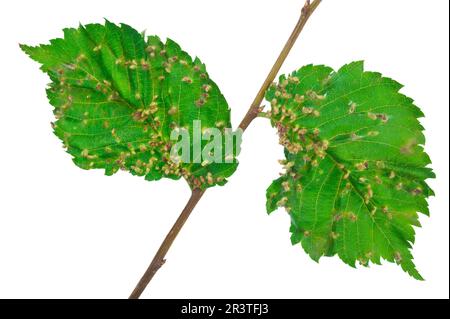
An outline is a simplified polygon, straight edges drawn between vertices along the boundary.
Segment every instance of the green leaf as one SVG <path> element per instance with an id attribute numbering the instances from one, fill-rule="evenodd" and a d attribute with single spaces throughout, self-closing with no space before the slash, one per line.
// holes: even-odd
<path id="1" fill-rule="evenodd" d="M 414 264 L 410 250 L 415 238 L 414 226 L 420 226 L 417 212 L 428 214 L 427 197 L 434 194 L 424 180 L 435 176 L 428 166 L 430 159 L 422 148 L 425 141 L 418 118 L 423 116 L 422 112 L 413 104 L 413 100 L 399 93 L 402 86 L 393 80 L 383 77 L 378 73 L 364 72 L 362 61 L 343 66 L 337 73 L 328 67 L 308 65 L 288 76 L 280 76 L 279 83 L 268 90 L 266 97 L 272 106 L 269 112 L 272 125 L 277 128 L 281 143 L 285 149 L 286 160 L 281 161 L 286 172 L 267 189 L 267 210 L 270 214 L 279 207 L 285 207 L 291 218 L 291 239 L 293 244 L 301 243 L 305 251 L 317 262 L 321 256 L 337 255 L 347 264 L 355 268 L 356 261 L 365 266 L 371 263 L 380 264 L 381 258 L 398 264 L 415 279 L 423 280 Z"/>
<path id="2" fill-rule="evenodd" d="M 108 176 L 122 169 L 128 171 L 134 175 L 143 176 L 148 180 L 158 180 L 164 177 L 175 179 L 184 177 L 192 188 L 204 188 L 225 183 L 227 178 L 235 171 L 238 162 L 234 160 L 225 162 L 224 154 L 219 154 L 222 161 L 210 162 L 193 161 L 193 154 L 188 162 L 173 161 L 169 153 L 175 141 L 170 139 L 171 131 L 183 129 L 190 133 L 190 151 L 194 147 L 193 132 L 193 120 L 201 120 L 201 132 L 215 127 L 222 133 L 231 126 L 228 104 L 217 86 L 209 77 L 204 64 L 198 58 L 193 59 L 170 39 L 164 43 L 156 36 L 147 37 L 125 24 L 119 26 L 106 21 L 104 25 L 91 24 L 74 29 L 64 29 L 64 38 L 51 40 L 50 44 L 33 47 L 21 45 L 22 50 L 42 65 L 41 69 L 49 75 L 52 82 L 47 91 L 48 99 L 54 107 L 54 113 L 57 119 L 53 126 L 55 134 L 63 141 L 68 153 L 72 155 L 75 164 L 84 169 L 102 168 Z M 202 140 L 200 146 L 202 150 L 208 140 Z M 235 146 L 233 155 L 238 154 Z"/>

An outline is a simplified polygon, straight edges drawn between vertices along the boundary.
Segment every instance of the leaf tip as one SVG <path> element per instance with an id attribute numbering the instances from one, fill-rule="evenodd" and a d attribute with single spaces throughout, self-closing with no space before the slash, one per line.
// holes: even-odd
<path id="1" fill-rule="evenodd" d="M 34 55 L 35 57 L 36 49 L 39 47 L 35 47 L 24 44 L 19 44 L 20 49 L 27 55 L 32 59 L 35 60 L 35 59 Z"/>
<path id="2" fill-rule="evenodd" d="M 29 50 L 30 52 L 31 47 L 27 45 L 19 43 L 18 46 L 19 44 L 20 49 L 24 52 L 28 54 Z"/>
<path id="3" fill-rule="evenodd" d="M 413 278 L 419 281 L 423 281 L 422 282 L 426 281 L 424 277 L 420 274 L 416 268 L 414 267 L 413 269 L 407 270 L 408 274 Z"/>

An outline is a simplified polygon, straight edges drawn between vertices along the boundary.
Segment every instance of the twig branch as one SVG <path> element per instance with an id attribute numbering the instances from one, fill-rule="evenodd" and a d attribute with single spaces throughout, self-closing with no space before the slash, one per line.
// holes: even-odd
<path id="1" fill-rule="evenodd" d="M 149 283 L 155 274 L 159 269 L 165 262 L 165 256 L 169 250 L 175 239 L 196 205 L 201 198 L 204 193 L 204 191 L 198 189 L 194 189 L 188 202 L 180 215 L 158 250 L 151 263 L 146 271 L 131 294 L 129 299 L 138 299 Z"/>
<path id="2" fill-rule="evenodd" d="M 306 23 L 321 2 L 321 0 L 315 0 L 311 4 L 309 0 L 308 0 L 302 9 L 300 18 L 291 35 L 285 45 L 276 61 L 264 82 L 251 105 L 247 113 L 241 122 L 239 126 L 244 132 L 249 125 L 257 116 L 259 112 L 259 108 L 264 98 L 265 93 L 274 80 L 279 71 L 281 67 L 288 55 L 303 29 Z"/>
<path id="3" fill-rule="evenodd" d="M 258 115 L 262 111 L 260 106 L 267 90 L 275 78 L 297 39 L 309 18 L 313 13 L 321 2 L 321 0 L 314 0 L 311 4 L 310 0 L 307 0 L 302 10 L 299 20 L 292 33 L 264 82 L 256 96 L 247 113 L 238 127 L 245 131 L 250 124 Z M 178 234 L 196 205 L 199 201 L 204 193 L 204 191 L 198 189 L 194 189 L 188 202 L 177 220 L 163 242 L 160 247 L 148 268 L 131 294 L 129 299 L 138 299 L 156 273 L 165 262 L 165 257 Z"/>

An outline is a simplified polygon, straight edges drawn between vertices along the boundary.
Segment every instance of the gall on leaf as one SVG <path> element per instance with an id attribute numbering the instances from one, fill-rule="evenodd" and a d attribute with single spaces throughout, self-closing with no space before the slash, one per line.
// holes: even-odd
<path id="1" fill-rule="evenodd" d="M 288 76 L 283 76 L 266 92 L 266 99 L 271 102 L 271 123 L 278 131 L 280 143 L 285 148 L 284 174 L 267 188 L 267 211 L 270 213 L 283 206 L 291 216 L 291 240 L 294 245 L 300 243 L 311 258 L 317 261 L 323 256 L 333 256 L 337 254 L 342 261 L 354 268 L 358 261 L 361 265 L 380 264 L 382 259 L 399 264 L 405 271 L 418 280 L 423 279 L 414 265 L 411 249 L 415 239 L 414 226 L 419 227 L 418 212 L 429 215 L 427 199 L 433 192 L 427 184 L 426 179 L 435 177 L 429 166 L 430 160 L 423 148 L 425 141 L 423 129 L 418 120 L 423 114 L 411 99 L 398 92 L 403 87 L 398 83 L 377 73 L 365 72 L 362 61 L 343 66 L 337 73 L 328 67 L 308 65 Z"/>
<path id="2" fill-rule="evenodd" d="M 233 145 L 226 160 L 224 155 L 225 139 L 217 143 L 222 147 L 215 161 L 203 161 L 195 156 L 194 148 L 202 149 L 209 141 L 202 139 L 194 145 L 194 122 L 200 123 L 198 130 L 217 129 L 222 135 L 231 127 L 229 106 L 218 87 L 209 77 L 204 64 L 197 58 L 193 59 L 169 38 L 164 44 L 157 36 L 146 36 L 125 24 L 117 25 L 107 21 L 103 24 L 81 25 L 77 28 L 64 29 L 64 37 L 51 40 L 49 44 L 34 46 L 21 45 L 22 50 L 41 65 L 41 69 L 48 74 L 51 80 L 47 93 L 50 104 L 54 107 L 55 121 L 52 125 L 55 134 L 61 139 L 76 165 L 84 169 L 104 169 L 107 175 L 112 175 L 121 169 L 151 181 L 163 178 L 179 179 L 183 177 L 191 187 L 203 189 L 216 185 L 223 185 L 237 168 L 237 146 Z M 177 141 L 171 139 L 171 132 L 180 130 L 189 132 L 188 155 L 184 160 L 175 160 L 171 153 L 172 148 Z"/>

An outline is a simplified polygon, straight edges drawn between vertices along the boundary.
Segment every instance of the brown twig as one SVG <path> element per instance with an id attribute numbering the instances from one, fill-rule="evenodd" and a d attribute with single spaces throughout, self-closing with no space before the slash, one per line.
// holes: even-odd
<path id="1" fill-rule="evenodd" d="M 264 82 L 251 105 L 247 113 L 241 122 L 239 126 L 244 132 L 251 122 L 257 117 L 260 110 L 260 106 L 264 98 L 265 93 L 275 78 L 288 55 L 303 29 L 306 23 L 321 2 L 321 0 L 315 0 L 311 4 L 309 0 L 305 4 L 301 12 L 301 16 L 291 35 L 285 45 L 276 61 Z"/>
<path id="2" fill-rule="evenodd" d="M 170 231 L 161 245 L 148 268 L 129 297 L 129 299 L 135 299 L 139 298 L 142 293 L 160 267 L 165 263 L 165 256 L 173 243 L 175 239 L 196 205 L 201 198 L 204 193 L 204 191 L 198 189 L 194 189 L 188 202 Z"/>
<path id="3" fill-rule="evenodd" d="M 309 18 L 313 13 L 321 2 L 321 0 L 314 0 L 311 4 L 310 0 L 307 0 L 303 8 L 298 22 L 263 84 L 256 96 L 247 113 L 241 122 L 239 128 L 245 131 L 252 121 L 257 117 L 260 111 L 260 106 L 267 90 L 275 78 L 288 55 Z M 177 220 L 161 245 L 148 268 L 131 294 L 129 299 L 138 299 L 156 273 L 165 262 L 165 257 L 167 253 L 181 229 L 204 193 L 204 190 L 194 189 L 188 202 Z"/>

